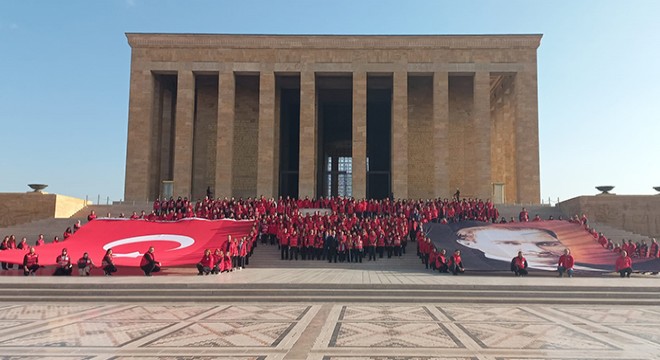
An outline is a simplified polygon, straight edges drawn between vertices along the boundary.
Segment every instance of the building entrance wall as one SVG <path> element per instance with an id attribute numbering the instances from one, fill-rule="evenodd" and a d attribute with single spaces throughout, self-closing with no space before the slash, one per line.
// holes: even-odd
<path id="1" fill-rule="evenodd" d="M 539 203 L 538 128 L 536 54 L 541 35 L 425 36 L 315 36 L 128 34 L 132 52 L 125 200 L 150 200 L 163 195 L 163 183 L 171 184 L 174 196 L 203 197 L 209 187 L 217 197 L 293 196 L 310 197 L 339 193 L 340 181 L 356 197 L 385 198 L 450 197 L 458 187 L 466 197 L 493 198 L 496 183 L 506 188 L 505 203 Z M 351 171 L 339 170 L 339 163 L 350 164 Z"/>

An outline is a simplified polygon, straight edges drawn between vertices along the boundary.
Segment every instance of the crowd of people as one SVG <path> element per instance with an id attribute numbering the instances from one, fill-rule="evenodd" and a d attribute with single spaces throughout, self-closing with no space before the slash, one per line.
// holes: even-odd
<path id="1" fill-rule="evenodd" d="M 352 198 L 336 197 L 313 199 L 301 199 L 283 198 L 213 199 L 207 196 L 202 200 L 194 202 L 184 197 L 155 200 L 151 212 L 132 213 L 128 218 L 122 213 L 118 217 L 133 220 L 160 221 L 175 221 L 186 218 L 257 220 L 248 237 L 229 239 L 222 248 L 206 250 L 196 265 L 199 275 L 217 274 L 239 270 L 247 266 L 257 241 L 279 247 L 281 260 L 308 260 L 357 263 L 401 256 L 406 253 L 410 243 L 414 243 L 421 262 L 427 269 L 456 275 L 465 272 L 459 249 L 448 255 L 447 250 L 436 247 L 422 230 L 425 223 L 434 222 L 446 224 L 468 220 L 497 223 L 516 222 L 513 216 L 508 222 L 491 202 L 473 199 L 393 200 L 357 200 Z M 602 246 L 622 254 L 622 258 L 639 257 L 659 257 L 658 244 L 654 238 L 650 244 L 625 242 L 621 245 L 615 244 L 588 226 L 586 214 L 580 217 L 576 215 L 568 221 L 581 223 Z M 25 260 L 19 266 L 27 275 L 34 274 L 34 269 L 39 267 L 35 248 L 28 245 L 25 237 L 18 244 L 14 235 L 8 235 L 0 245 L 0 250 L 17 248 L 26 250 Z M 144 255 L 140 266 L 147 276 L 159 271 L 161 264 L 155 260 L 154 249 L 150 248 Z M 56 261 L 55 275 L 71 275 L 74 266 L 65 248 Z M 567 248 L 566 253 L 559 258 L 557 268 L 560 276 L 573 276 L 574 259 Z M 527 275 L 528 263 L 520 252 L 511 262 L 511 269 L 518 277 Z M 76 264 L 80 275 L 87 276 L 96 265 L 85 253 Z M 116 272 L 110 248 L 104 257 L 100 267 L 108 277 Z M 62 241 L 57 235 L 52 242 L 64 241 L 83 226 L 78 221 L 63 232 Z M 541 221 L 539 214 L 531 220 L 527 211 L 524 207 L 518 217 L 518 222 Z M 632 262 L 616 263 L 616 270 L 632 268 Z M 34 244 L 38 247 L 46 242 L 41 234 Z M 86 220 L 93 221 L 99 216 L 92 210 Z M 12 264 L 2 263 L 2 270 L 12 269 Z M 314 213 L 306 209 L 317 209 Z"/>

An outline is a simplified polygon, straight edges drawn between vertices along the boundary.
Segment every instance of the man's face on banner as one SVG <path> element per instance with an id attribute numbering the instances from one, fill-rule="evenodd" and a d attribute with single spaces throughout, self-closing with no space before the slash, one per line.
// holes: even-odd
<path id="1" fill-rule="evenodd" d="M 562 255 L 565 248 L 558 240 L 548 232 L 539 229 L 521 228 L 500 228 L 472 227 L 459 230 L 457 242 L 464 246 L 482 251 L 487 258 L 503 261 L 509 263 L 519 250 L 527 260 L 530 268 L 545 270 L 556 270 L 558 258 Z"/>

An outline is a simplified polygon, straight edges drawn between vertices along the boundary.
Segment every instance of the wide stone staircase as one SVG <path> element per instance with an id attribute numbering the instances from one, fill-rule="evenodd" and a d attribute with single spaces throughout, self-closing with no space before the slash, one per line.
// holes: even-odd
<path id="1" fill-rule="evenodd" d="M 322 260 L 281 260 L 277 245 L 259 243 L 246 269 L 216 276 L 195 276 L 196 270 L 187 268 L 177 276 L 157 276 L 150 278 L 135 276 L 50 277 L 48 268 L 35 277 L 11 276 L 0 276 L 0 302 L 44 301 L 49 302 L 150 302 L 156 299 L 172 302 L 333 302 L 430 303 L 505 303 L 643 305 L 660 305 L 660 289 L 657 278 L 635 275 L 633 279 L 623 279 L 606 276 L 566 279 L 534 275 L 524 278 L 516 278 L 507 273 L 500 276 L 460 276 L 442 275 L 426 270 L 416 254 L 416 243 L 410 242 L 404 256 L 380 259 L 370 262 L 364 259 L 362 263 L 330 263 Z M 44 233 L 48 241 L 79 219 L 84 219 L 93 208 L 102 217 L 109 212 L 114 215 L 124 212 L 128 217 L 133 211 L 150 210 L 151 203 L 134 204 L 93 205 L 82 210 L 72 218 L 43 220 L 0 230 L 3 234 L 15 233 L 19 238 L 26 235 L 32 244 L 39 233 Z M 542 218 L 564 216 L 558 208 L 543 206 L 526 206 L 531 216 L 538 213 Z M 636 235 L 600 224 L 590 224 L 611 237 L 637 240 Z M 499 206 L 502 216 L 517 218 L 521 206 Z"/>
<path id="2" fill-rule="evenodd" d="M 123 213 L 127 218 L 134 212 L 139 213 L 144 210 L 147 214 L 151 212 L 153 204 L 149 202 L 125 202 L 123 203 L 117 203 L 110 205 L 90 205 L 82 209 L 72 216 L 72 218 L 77 218 L 86 219 L 90 212 L 94 210 L 98 217 L 106 217 L 109 212 L 112 217 L 119 217 L 119 215 Z"/>
<path id="3" fill-rule="evenodd" d="M 105 217 L 109 212 L 113 217 L 117 217 L 123 212 L 127 218 L 135 211 L 139 214 L 143 210 L 150 212 L 153 204 L 145 202 L 136 202 L 134 203 L 124 203 L 108 205 L 88 205 L 69 218 L 54 218 L 39 220 L 27 223 L 11 226 L 4 228 L 0 228 L 0 234 L 2 237 L 13 234 L 19 241 L 23 237 L 27 238 L 29 244 L 34 244 L 37 239 L 39 234 L 43 234 L 47 243 L 52 241 L 55 236 L 59 236 L 61 240 L 63 234 L 67 227 L 73 227 L 77 220 L 81 220 L 82 225 L 87 222 L 87 216 L 93 209 L 99 217 Z"/>

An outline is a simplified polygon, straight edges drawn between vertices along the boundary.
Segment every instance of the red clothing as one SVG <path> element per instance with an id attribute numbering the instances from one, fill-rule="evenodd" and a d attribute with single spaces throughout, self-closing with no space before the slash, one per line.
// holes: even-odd
<path id="1" fill-rule="evenodd" d="M 210 255 L 203 255 L 203 256 L 200 261 L 200 264 L 204 267 L 213 268 L 215 263 L 215 261 L 214 256 L 209 254 Z"/>
<path id="2" fill-rule="evenodd" d="M 35 252 L 34 254 L 27 253 L 24 257 L 23 264 L 24 266 L 29 267 L 33 265 L 37 265 L 38 263 L 38 256 Z"/>
<path id="3" fill-rule="evenodd" d="M 450 257 L 451 264 L 455 264 L 460 266 L 460 265 L 462 262 L 461 256 L 455 254 Z"/>
<path id="4" fill-rule="evenodd" d="M 615 271 L 620 271 L 627 268 L 632 268 L 632 259 L 628 256 L 624 256 L 626 257 L 618 257 L 616 261 L 615 267 Z"/>
<path id="5" fill-rule="evenodd" d="M 514 265 L 518 267 L 520 269 L 525 269 L 526 267 L 526 260 L 524 257 L 516 256 L 513 260 Z"/>
<path id="6" fill-rule="evenodd" d="M 436 267 L 439 268 L 444 264 L 447 264 L 447 261 L 446 256 L 440 253 L 439 252 L 436 258 Z"/>
<path id="7" fill-rule="evenodd" d="M 572 269 L 574 266 L 574 259 L 572 255 L 567 255 L 563 254 L 565 255 L 561 255 L 559 259 L 558 266 L 562 266 L 568 270 L 568 269 Z"/>
<path id="8" fill-rule="evenodd" d="M 143 255 L 143 256 L 140 263 L 140 267 L 147 265 L 150 265 L 156 263 L 155 256 L 153 253 L 148 252 Z"/>
<path id="9" fill-rule="evenodd" d="M 56 258 L 56 262 L 58 265 L 58 267 L 63 268 L 69 267 L 71 264 L 70 257 L 67 255 L 60 255 Z"/>

